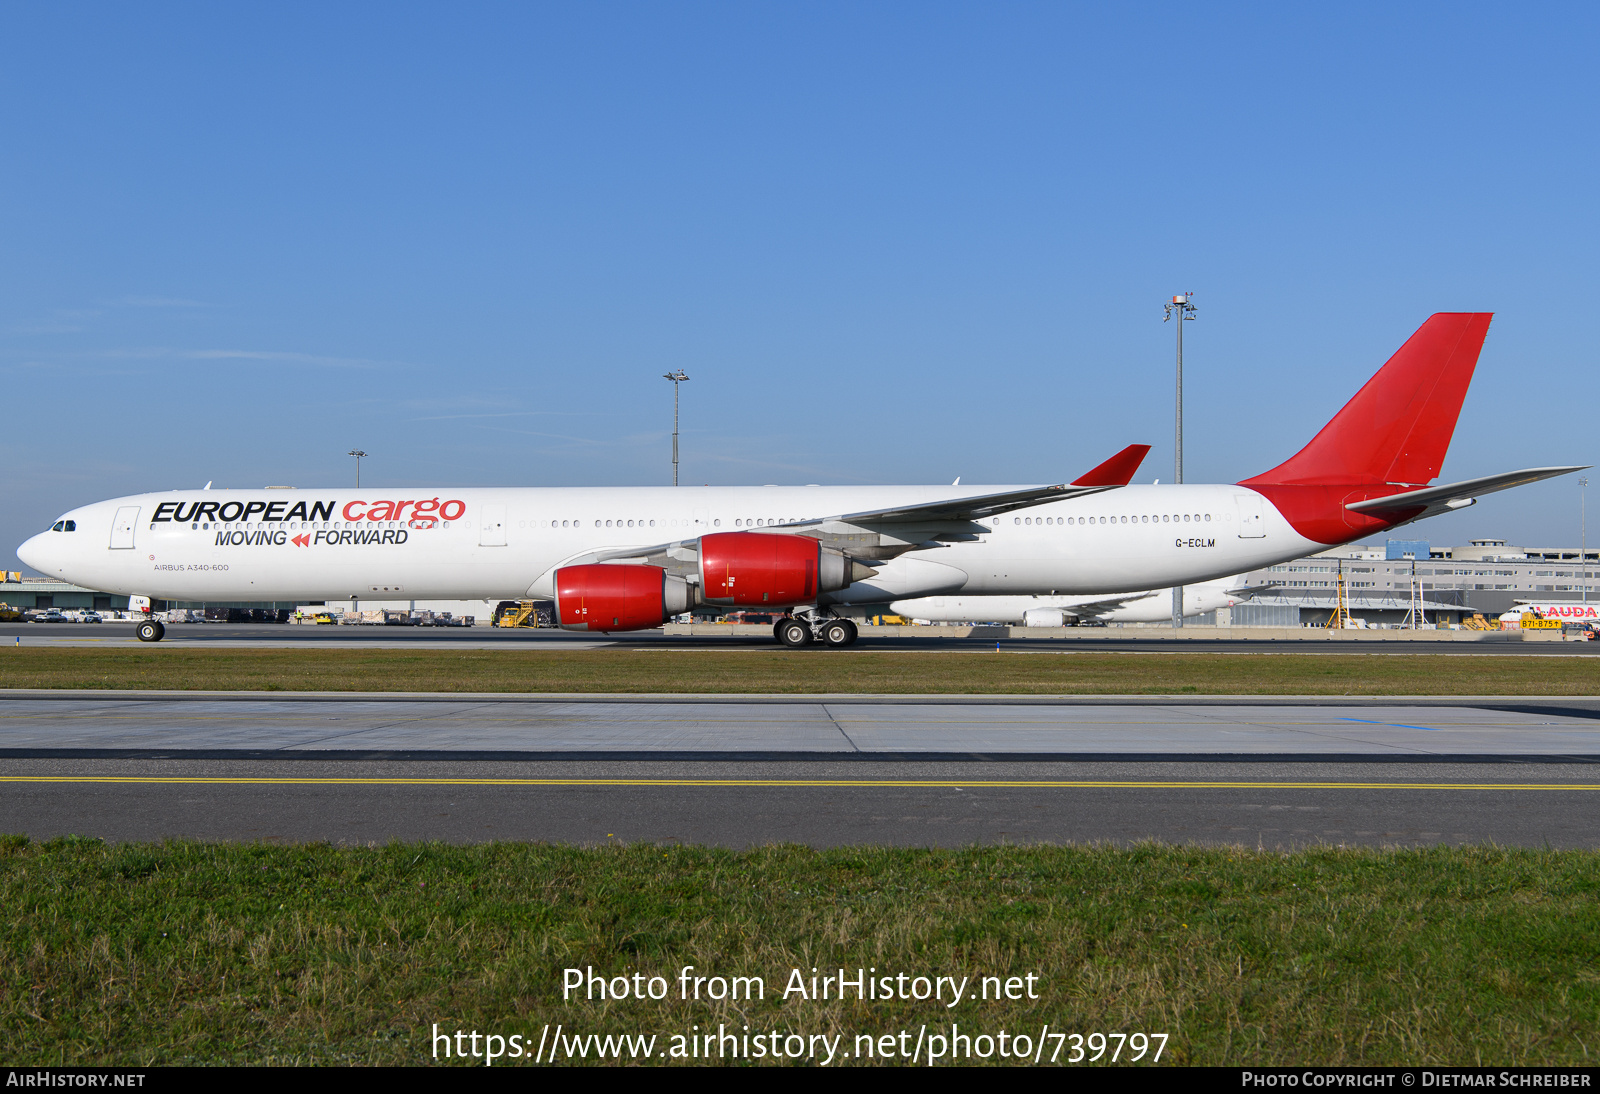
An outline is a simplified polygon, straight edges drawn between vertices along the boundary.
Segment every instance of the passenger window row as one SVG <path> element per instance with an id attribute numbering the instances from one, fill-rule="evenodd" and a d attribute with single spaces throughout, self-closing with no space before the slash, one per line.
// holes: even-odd
<path id="1" fill-rule="evenodd" d="M 1213 518 L 1211 514 L 1172 514 L 1125 516 L 1073 517 L 1064 518 L 1048 517 L 1014 517 L 1014 525 L 1091 525 L 1156 523 L 1210 522 Z M 1000 524 L 999 517 L 992 522 L 996 525 Z"/>

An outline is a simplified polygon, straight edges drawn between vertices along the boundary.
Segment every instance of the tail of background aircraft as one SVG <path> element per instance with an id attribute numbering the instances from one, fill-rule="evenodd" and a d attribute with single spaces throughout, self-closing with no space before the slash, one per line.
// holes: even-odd
<path id="1" fill-rule="evenodd" d="M 1426 485 L 1439 474 L 1492 317 L 1492 313 L 1438 313 L 1430 317 L 1348 403 L 1299 453 L 1274 469 L 1243 481 L 1240 485 L 1388 485 L 1410 487 Z"/>

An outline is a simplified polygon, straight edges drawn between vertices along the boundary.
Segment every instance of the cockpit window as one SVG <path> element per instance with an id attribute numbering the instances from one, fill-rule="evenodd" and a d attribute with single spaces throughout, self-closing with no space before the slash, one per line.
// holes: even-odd
<path id="1" fill-rule="evenodd" d="M 51 528 L 52 531 L 63 531 L 65 522 L 63 521 L 58 521 Z"/>
<path id="2" fill-rule="evenodd" d="M 68 520 L 64 522 L 64 531 L 68 532 L 72 532 L 76 530 L 76 526 L 75 521 Z"/>

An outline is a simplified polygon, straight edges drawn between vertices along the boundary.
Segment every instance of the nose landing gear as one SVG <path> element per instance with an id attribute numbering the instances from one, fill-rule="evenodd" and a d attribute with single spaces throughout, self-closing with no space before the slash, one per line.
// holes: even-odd
<path id="1" fill-rule="evenodd" d="M 161 640 L 165 631 L 163 623 L 149 616 L 154 606 L 150 597 L 142 595 L 130 595 L 128 607 L 131 612 L 147 616 L 137 624 L 135 632 L 137 639 L 144 642 L 156 642 Z"/>

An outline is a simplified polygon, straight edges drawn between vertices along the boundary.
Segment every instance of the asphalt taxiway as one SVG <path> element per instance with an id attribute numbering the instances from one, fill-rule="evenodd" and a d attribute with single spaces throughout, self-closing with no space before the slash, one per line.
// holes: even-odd
<path id="1" fill-rule="evenodd" d="M 364 843 L 402 839 L 692 842 L 741 847 L 781 840 L 819 846 L 859 843 L 954 846 L 973 843 L 1160 840 L 1251 845 L 1495 843 L 1555 847 L 1600 847 L 1600 700 L 1504 698 L 1364 699 L 847 696 L 424 696 L 71 693 L 9 692 L 0 701 L 0 830 L 41 838 L 70 833 L 127 841 L 171 837 Z"/>
<path id="2" fill-rule="evenodd" d="M 743 847 L 780 842 L 812 845 L 965 846 L 970 844 L 1169 841 L 1288 849 L 1312 845 L 1429 845 L 1491 842 L 1504 845 L 1592 848 L 1600 844 L 1600 772 L 1568 764 L 1432 764 L 1389 767 L 1359 764 L 897 762 L 893 763 L 598 761 L 594 762 L 6 760 L 0 778 L 0 831 L 150 841 L 176 836 L 215 840 L 379 844 L 393 840 L 533 840 L 590 845 L 618 842 L 688 843 Z"/>

